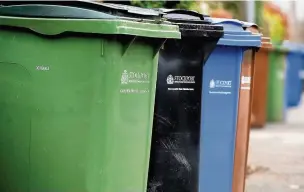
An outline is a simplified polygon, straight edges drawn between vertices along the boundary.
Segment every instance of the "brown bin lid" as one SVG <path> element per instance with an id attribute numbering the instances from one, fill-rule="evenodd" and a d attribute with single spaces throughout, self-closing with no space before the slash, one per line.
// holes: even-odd
<path id="1" fill-rule="evenodd" d="M 266 37 L 262 36 L 262 47 L 261 45 L 262 48 L 271 49 L 272 47 L 271 39 L 268 37 Z"/>
<path id="2" fill-rule="evenodd" d="M 257 25 L 253 23 L 250 26 L 246 27 L 246 30 L 251 32 L 255 34 L 260 34 L 262 36 L 261 43 L 261 48 L 268 49 L 272 48 L 272 46 L 271 39 L 268 37 L 264 37 L 262 33 L 260 31 L 258 25 Z"/>

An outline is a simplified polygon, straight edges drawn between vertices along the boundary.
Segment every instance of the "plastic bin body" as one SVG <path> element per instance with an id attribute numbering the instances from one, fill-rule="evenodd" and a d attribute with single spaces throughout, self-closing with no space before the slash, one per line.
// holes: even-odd
<path id="1" fill-rule="evenodd" d="M 180 38 L 177 26 L 167 25 L 158 25 L 117 19 L 66 19 L 54 18 L 50 19 L 22 17 L 12 17 L 0 16 L 0 48 L 0 68 L 1 72 L 0 79 L 1 90 L 0 103 L 2 112 L 0 118 L 0 140 L 1 176 L 0 191 L 31 192 L 49 191 L 66 192 L 104 192 L 145 191 L 148 172 L 149 154 L 151 138 L 158 56 L 158 50 L 166 38 Z M 7 8 L 0 8 L 0 14 Z M 146 33 L 152 30 L 148 37 Z"/>
<path id="2" fill-rule="evenodd" d="M 201 129 L 200 179 L 199 192 L 210 191 L 221 191 L 232 192 L 235 146 L 236 138 L 237 122 L 238 108 L 241 73 L 241 68 L 244 52 L 251 47 L 256 47 L 260 45 L 260 35 L 254 35 L 250 32 L 242 30 L 242 22 L 236 20 L 213 20 L 224 25 L 225 37 L 221 38 L 215 50 L 210 56 L 204 68 L 203 77 Z"/>
<path id="3" fill-rule="evenodd" d="M 302 68 L 300 74 L 301 79 L 302 83 L 302 92 L 304 92 L 304 54 L 302 57 Z"/>
<path id="4" fill-rule="evenodd" d="M 286 82 L 286 51 L 281 48 L 275 47 L 274 48 L 269 54 L 269 67 L 268 82 L 267 105 L 267 121 L 272 122 L 277 122 L 284 121 L 287 105 L 287 101 L 285 88 Z"/>
<path id="5" fill-rule="evenodd" d="M 302 86 L 302 92 L 304 92 L 304 55 L 303 53 L 302 60 L 302 66 L 301 70 L 300 75 Z M 304 48 L 302 48 L 303 50 L 301 51 L 304 51 Z"/>
<path id="6" fill-rule="evenodd" d="M 286 56 L 287 68 L 287 83 L 286 88 L 287 94 L 287 104 L 289 108 L 292 107 L 297 107 L 301 101 L 302 87 L 301 72 L 302 68 L 303 54 L 301 50 L 299 45 L 286 41 L 285 40 L 284 45 L 284 46 L 288 48 L 289 50 Z"/>
<path id="7" fill-rule="evenodd" d="M 238 116 L 237 124 L 236 141 L 234 161 L 233 187 L 233 192 L 245 192 L 245 186 L 247 162 L 248 150 L 250 131 L 251 116 L 253 97 L 253 92 L 255 87 L 260 85 L 258 84 L 253 84 L 257 81 L 255 79 L 259 78 L 261 71 L 257 70 L 256 54 L 258 54 L 257 49 L 250 49 L 245 52 L 243 61 L 241 69 L 241 81 L 239 93 Z M 254 34 L 259 34 L 258 26 L 252 23 L 245 23 L 244 26 L 245 29 L 252 32 Z M 263 37 L 262 40 L 262 48 L 270 47 L 269 46 L 270 39 Z M 266 92 L 264 96 L 266 102 Z"/>
<path id="8" fill-rule="evenodd" d="M 236 140 L 235 145 L 234 163 L 233 174 L 233 192 L 244 192 L 245 177 L 246 167 L 246 162 L 247 150 L 249 139 L 250 126 L 250 122 L 251 100 L 252 102 L 251 95 L 253 86 L 254 72 L 254 64 L 255 50 L 250 49 L 245 51 L 243 60 L 241 68 L 241 77 L 239 93 L 238 113 L 237 118 Z"/>
<path id="9" fill-rule="evenodd" d="M 181 40 L 167 40 L 163 48 L 160 52 L 156 92 L 151 151 L 148 186 L 148 191 L 197 192 L 198 187 L 200 128 L 202 74 L 203 65 L 219 39 L 223 34 L 223 26 L 212 26 L 210 22 L 204 21 L 201 15 L 193 12 L 178 10 L 167 10 L 167 17 L 173 22 L 178 22 L 180 27 L 182 38 Z M 188 20 L 195 15 L 197 15 L 195 20 Z"/>
<path id="10" fill-rule="evenodd" d="M 302 66 L 301 64 L 302 68 L 301 66 L 300 76 L 302 85 L 302 93 L 304 90 L 304 44 L 300 44 L 300 49 L 302 53 L 302 62 L 301 60 Z"/>
<path id="11" fill-rule="evenodd" d="M 270 41 L 270 38 L 264 37 L 262 39 L 262 46 L 260 50 L 256 53 L 255 62 L 255 73 L 258 78 L 254 78 L 253 83 L 254 81 L 252 106 L 251 119 L 251 127 L 258 128 L 263 128 L 265 125 L 267 117 L 267 92 L 268 88 L 269 60 L 269 56 L 270 50 L 272 47 L 272 45 Z"/>

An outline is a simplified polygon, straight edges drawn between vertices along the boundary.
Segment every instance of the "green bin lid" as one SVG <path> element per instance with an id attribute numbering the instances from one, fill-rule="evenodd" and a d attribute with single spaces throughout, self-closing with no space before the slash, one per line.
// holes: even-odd
<path id="1" fill-rule="evenodd" d="M 153 20 L 161 18 L 161 13 L 156 11 L 152 9 L 141 8 L 132 6 L 122 5 L 107 3 L 102 3 L 80 0 L 74 1 L 4 1 L 0 2 L 0 6 L 5 7 L 3 6 L 7 7 L 1 11 L 1 15 L 12 16 L 35 17 L 58 18 L 88 19 L 100 19 L 111 18 L 114 16 L 126 17 L 130 18 L 149 19 Z"/>
<path id="2" fill-rule="evenodd" d="M 165 22 L 160 22 L 160 19 L 163 13 L 150 9 L 138 8 L 130 6 L 126 6 L 111 4 L 82 1 L 4 1 L 0 3 L 0 26 L 15 27 L 23 28 L 45 35 L 56 35 L 68 32 L 75 32 L 97 34 L 111 34 L 132 35 L 159 38 L 180 38 L 180 33 L 178 30 L 178 26 Z"/>

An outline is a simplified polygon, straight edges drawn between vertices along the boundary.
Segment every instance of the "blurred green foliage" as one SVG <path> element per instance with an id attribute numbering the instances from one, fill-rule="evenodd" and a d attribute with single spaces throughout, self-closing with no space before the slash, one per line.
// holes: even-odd
<path id="1" fill-rule="evenodd" d="M 228 11 L 232 13 L 235 18 L 240 18 L 241 16 L 241 7 L 242 1 L 237 1 L 235 2 L 231 1 L 227 1 L 223 3 L 223 8 Z"/>
<path id="2" fill-rule="evenodd" d="M 155 1 L 135 0 L 130 0 L 131 5 L 147 8 L 157 8 L 161 7 L 168 8 L 177 8 L 181 9 L 194 10 L 200 12 L 201 12 L 201 10 L 199 4 L 200 1 L 188 1 L 190 0 L 174 1 L 163 0 Z M 243 3 L 240 1 L 205 1 L 208 5 L 211 10 L 222 8 L 230 12 L 237 18 L 240 14 L 241 9 L 240 6 Z"/>
<path id="3" fill-rule="evenodd" d="M 166 3 L 167 2 L 163 0 L 155 1 L 150 1 L 134 0 L 130 0 L 131 4 L 131 5 L 140 7 L 149 8 L 157 8 L 164 7 Z"/>
<path id="4" fill-rule="evenodd" d="M 160 7 L 167 8 L 174 8 L 192 10 L 199 12 L 203 12 L 202 11 L 200 7 L 201 0 L 196 0 L 192 1 L 186 0 L 177 1 L 161 0 L 154 0 L 150 1 L 142 0 L 131 0 L 122 2 L 121 3 L 125 4 L 129 4 L 135 6 L 147 8 L 162 8 Z M 232 13 L 235 18 L 242 18 L 242 13 L 244 12 L 243 7 L 242 8 L 244 2 L 240 1 L 204 1 L 204 3 L 208 4 L 210 10 L 220 9 L 224 9 Z M 204 13 L 207 14 L 209 13 Z"/>
<path id="5" fill-rule="evenodd" d="M 160 7 L 167 8 L 177 8 L 181 9 L 194 10 L 199 11 L 199 7 L 196 1 L 172 1 L 162 0 L 154 1 L 136 0 L 130 0 L 131 5 L 147 8 L 162 8 Z"/>
<path id="6" fill-rule="evenodd" d="M 262 27 L 263 27 L 263 10 L 262 12 L 263 8 L 263 1 L 255 1 L 255 18 L 256 16 L 255 20 L 258 25 Z"/>
<path id="7" fill-rule="evenodd" d="M 177 8 L 182 9 L 193 10 L 199 12 L 201 12 L 198 2 L 194 1 L 179 1 L 181 2 L 177 4 L 176 7 Z"/>

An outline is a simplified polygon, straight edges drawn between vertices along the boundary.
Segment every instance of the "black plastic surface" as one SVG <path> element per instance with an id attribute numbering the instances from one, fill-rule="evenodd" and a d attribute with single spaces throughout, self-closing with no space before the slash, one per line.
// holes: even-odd
<path id="1" fill-rule="evenodd" d="M 219 38 L 209 38 L 193 36 L 185 36 L 180 40 L 167 40 L 163 48 L 160 52 L 154 113 L 153 129 L 148 182 L 148 192 L 198 192 L 199 160 L 199 152 L 201 112 L 202 73 L 203 65 L 210 54 L 214 49 Z M 188 83 L 175 82 L 172 84 L 167 84 L 172 80 L 170 74 L 176 80 L 180 78 L 175 76 L 188 76 L 188 80 L 194 80 L 195 82 L 188 81 Z"/>
<path id="2" fill-rule="evenodd" d="M 218 38 L 222 37 L 224 33 L 223 28 L 223 26 L 215 25 L 212 24 L 210 20 L 205 20 L 205 16 L 197 12 L 193 11 L 177 9 L 156 9 L 162 13 L 163 13 L 163 17 L 167 19 L 169 21 L 178 25 L 182 36 L 187 36 L 191 37 L 195 36 L 200 37 L 209 37 Z"/>
<path id="3" fill-rule="evenodd" d="M 192 21 L 191 20 L 204 22 L 205 23 L 210 23 L 204 21 L 204 15 L 200 14 L 197 12 L 188 10 L 178 9 L 168 9 L 160 8 L 156 10 L 158 10 L 164 14 L 166 14 L 165 17 L 173 20 L 178 18 L 181 19 L 181 18 L 188 23 Z"/>
<path id="4" fill-rule="evenodd" d="M 106 19 L 109 18 L 107 15 L 98 14 L 92 12 L 94 11 L 99 12 L 110 15 L 121 17 L 135 18 L 142 19 L 149 19 L 153 20 L 161 18 L 161 13 L 155 10 L 122 5 L 106 3 L 101 3 L 86 1 L 76 0 L 78 1 L 0 1 L 0 7 L 2 5 L 3 15 L 0 11 L 0 15 L 20 16 L 29 17 L 39 17 L 66 18 L 76 18 L 74 19 L 82 18 L 86 18 L 99 19 L 103 18 L 104 15 Z M 44 10 L 44 12 L 37 10 L 37 7 Z M 51 6 L 58 7 L 58 10 L 54 10 L 55 8 Z M 16 13 L 16 12 L 17 9 L 22 12 Z M 8 9 L 3 9 L 5 6 Z M 18 8 L 12 8 L 16 6 Z"/>

